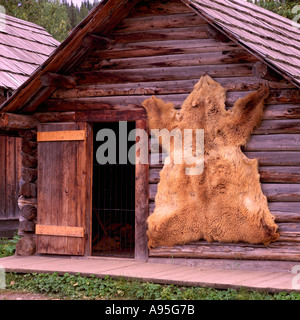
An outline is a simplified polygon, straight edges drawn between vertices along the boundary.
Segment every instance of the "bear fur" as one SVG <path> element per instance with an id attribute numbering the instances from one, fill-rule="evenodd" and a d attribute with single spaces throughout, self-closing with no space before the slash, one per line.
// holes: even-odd
<path id="1" fill-rule="evenodd" d="M 165 163 L 160 173 L 160 180 L 155 200 L 155 209 L 152 215 L 147 219 L 148 229 L 149 247 L 181 245 L 203 239 L 207 241 L 259 243 L 267 244 L 278 239 L 277 226 L 269 210 L 266 196 L 262 192 L 259 177 L 257 159 L 249 159 L 241 152 L 241 146 L 245 144 L 254 128 L 260 123 L 263 114 L 264 100 L 269 96 L 269 90 L 265 86 L 241 99 L 237 100 L 231 109 L 225 110 L 226 91 L 223 87 L 207 75 L 203 75 L 183 104 L 180 111 L 175 110 L 174 105 L 153 96 L 142 103 L 148 115 L 150 129 L 161 129 L 165 128 L 170 131 L 174 129 L 204 129 L 204 169 L 202 173 L 197 175 L 187 175 L 185 169 L 191 165 L 184 162 L 180 164 L 174 163 L 174 151 L 176 147 L 175 142 L 171 145 L 169 157 L 169 164 Z"/>

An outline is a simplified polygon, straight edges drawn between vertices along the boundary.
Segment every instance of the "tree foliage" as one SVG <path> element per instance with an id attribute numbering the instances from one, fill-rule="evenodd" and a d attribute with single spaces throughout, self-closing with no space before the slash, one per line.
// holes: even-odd
<path id="1" fill-rule="evenodd" d="M 253 2 L 257 5 L 264 8 L 269 10 L 282 16 L 291 19 L 293 19 L 295 15 L 296 14 L 292 12 L 293 7 L 297 5 L 300 5 L 300 1 L 290 0 L 278 0 L 280 1 L 272 0 L 253 0 L 255 1 L 248 0 L 248 2 Z"/>
<path id="2" fill-rule="evenodd" d="M 91 3 L 87 0 L 83 1 L 80 7 L 76 6 L 71 1 L 70 3 L 65 0 L 60 1 L 58 0 L 0 0 L 0 4 L 5 8 L 6 14 L 13 16 L 20 19 L 32 22 L 43 27 L 56 39 L 61 42 L 67 37 L 71 29 L 75 27 L 79 22 L 85 18 L 92 7 L 99 2 L 95 1 Z"/>

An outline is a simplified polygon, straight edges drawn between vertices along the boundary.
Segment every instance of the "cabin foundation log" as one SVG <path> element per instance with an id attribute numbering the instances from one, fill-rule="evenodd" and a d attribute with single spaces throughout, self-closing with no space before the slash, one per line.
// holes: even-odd
<path id="1" fill-rule="evenodd" d="M 20 186 L 18 203 L 20 210 L 19 225 L 18 234 L 22 236 L 22 237 L 18 244 L 17 254 L 24 255 L 34 254 L 35 250 L 35 237 L 31 237 L 34 235 L 37 215 L 37 140 L 36 142 L 37 135 L 36 130 L 26 130 L 20 129 L 19 133 L 22 138 L 21 146 L 22 168 L 21 179 L 19 185 Z M 24 250 L 24 246 L 22 243 L 30 241 L 30 250 Z M 38 123 L 39 121 L 35 118 Z"/>

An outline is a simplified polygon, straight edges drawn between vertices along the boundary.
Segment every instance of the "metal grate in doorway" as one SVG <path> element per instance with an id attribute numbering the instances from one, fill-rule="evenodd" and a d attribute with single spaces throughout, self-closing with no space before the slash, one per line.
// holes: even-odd
<path id="1" fill-rule="evenodd" d="M 93 199 L 92 222 L 92 254 L 95 255 L 121 257 L 134 257 L 135 231 L 135 165 L 128 162 L 127 164 L 99 164 L 95 156 L 97 148 L 104 142 L 97 142 L 95 138 L 98 131 L 104 128 L 113 130 L 117 138 L 117 151 L 119 140 L 119 128 L 118 123 L 101 123 L 94 125 L 94 149 L 93 172 Z M 135 127 L 135 123 L 128 123 L 128 132 Z M 130 142 L 128 146 L 129 149 L 134 142 Z M 119 158 L 117 152 L 117 159 Z"/>

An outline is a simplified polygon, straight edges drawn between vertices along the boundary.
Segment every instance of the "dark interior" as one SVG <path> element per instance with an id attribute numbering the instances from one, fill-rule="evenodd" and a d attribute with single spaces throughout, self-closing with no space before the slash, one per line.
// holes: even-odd
<path id="1" fill-rule="evenodd" d="M 94 124 L 94 139 L 93 168 L 93 200 L 92 223 L 92 255 L 110 256 L 119 257 L 134 257 L 135 231 L 135 165 L 127 161 L 127 164 L 119 164 L 119 121 L 112 123 L 100 123 Z M 103 141 L 96 141 L 96 136 L 99 131 L 99 130 L 106 128 L 114 131 L 116 135 L 116 164 L 99 164 L 96 157 L 97 149 L 104 143 L 108 141 L 106 136 Z M 135 126 L 135 122 L 127 122 L 127 135 Z M 127 141 L 127 154 L 130 147 L 134 145 L 135 141 Z M 107 156 L 107 149 L 103 155 Z"/>

